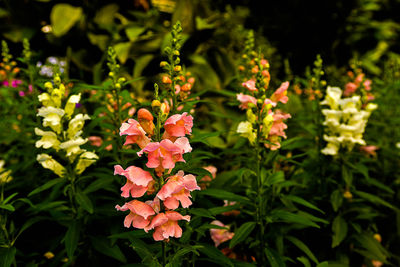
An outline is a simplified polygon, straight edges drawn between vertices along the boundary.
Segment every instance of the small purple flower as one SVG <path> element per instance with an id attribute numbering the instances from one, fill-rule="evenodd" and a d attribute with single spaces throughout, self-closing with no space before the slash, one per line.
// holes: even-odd
<path id="1" fill-rule="evenodd" d="M 58 64 L 58 59 L 55 57 L 48 57 L 47 60 L 48 62 L 54 65 Z"/>
<path id="2" fill-rule="evenodd" d="M 82 106 L 80 103 L 76 103 L 76 106 L 74 107 L 79 108 Z"/>
<path id="3" fill-rule="evenodd" d="M 4 85 L 2 86 L 9 87 L 9 83 L 6 79 L 5 82 L 4 80 L 2 84 Z"/>
<path id="4" fill-rule="evenodd" d="M 25 96 L 25 92 L 23 91 L 19 91 L 19 96 L 24 97 Z"/>
<path id="5" fill-rule="evenodd" d="M 32 93 L 33 91 L 33 87 L 30 83 L 28 86 L 28 93 Z"/>
<path id="6" fill-rule="evenodd" d="M 42 66 L 42 62 L 40 61 L 38 61 L 36 65 L 37 67 L 41 67 Z"/>

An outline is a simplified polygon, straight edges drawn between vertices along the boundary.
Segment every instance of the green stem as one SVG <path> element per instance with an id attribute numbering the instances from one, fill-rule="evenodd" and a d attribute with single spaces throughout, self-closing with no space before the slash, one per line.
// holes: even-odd
<path id="1" fill-rule="evenodd" d="M 75 218 L 77 217 L 77 210 L 75 200 L 76 191 L 75 184 L 76 177 L 74 172 L 72 171 L 70 171 L 70 174 L 72 175 L 69 175 L 70 179 L 70 185 L 69 196 L 70 204 L 72 212 L 73 212 L 72 217 Z M 68 169 L 71 169 L 71 165 L 70 168 Z"/>
<path id="2" fill-rule="evenodd" d="M 262 113 L 260 108 L 258 108 L 257 121 L 256 125 L 257 127 L 257 137 L 255 146 L 256 152 L 256 163 L 257 185 L 257 210 L 256 214 L 257 218 L 256 219 L 258 224 L 260 228 L 259 236 L 260 240 L 260 260 L 261 266 L 264 266 L 264 235 L 263 212 L 263 204 L 262 189 L 261 166 L 261 151 L 260 147 L 261 135 L 261 129 L 262 122 L 261 117 Z"/>
<path id="3" fill-rule="evenodd" d="M 162 241 L 162 260 L 163 266 L 166 266 L 166 258 L 167 260 L 166 251 L 166 242 L 164 241 Z"/>

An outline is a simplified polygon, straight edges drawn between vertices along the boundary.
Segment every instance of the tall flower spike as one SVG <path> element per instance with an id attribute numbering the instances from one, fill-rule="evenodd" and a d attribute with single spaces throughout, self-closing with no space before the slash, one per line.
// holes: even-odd
<path id="1" fill-rule="evenodd" d="M 63 101 L 66 96 L 65 91 L 65 87 L 61 80 L 60 76 L 56 74 L 52 82 L 46 82 L 44 86 L 48 92 L 43 93 L 38 96 L 39 100 L 44 106 L 39 109 L 37 116 L 43 117 L 43 126 L 51 128 L 51 131 L 44 131 L 39 128 L 35 128 L 35 134 L 42 137 L 36 143 L 36 147 L 41 147 L 45 149 L 54 148 L 57 153 L 62 153 L 60 158 L 67 157 L 70 164 L 75 164 L 69 168 L 76 174 L 80 174 L 89 166 L 95 162 L 99 157 L 93 152 L 88 152 L 80 147 L 89 140 L 81 137 L 82 131 L 86 120 L 91 118 L 86 114 L 77 114 L 72 120 L 71 118 L 81 97 L 80 93 L 76 95 L 71 95 L 65 103 L 64 110 L 62 107 Z M 65 168 L 48 154 L 40 154 L 37 159 L 42 166 L 51 170 L 59 176 L 63 176 L 65 172 Z M 65 122 L 68 123 L 68 128 L 64 129 Z M 78 162 L 74 163 L 77 158 Z"/>

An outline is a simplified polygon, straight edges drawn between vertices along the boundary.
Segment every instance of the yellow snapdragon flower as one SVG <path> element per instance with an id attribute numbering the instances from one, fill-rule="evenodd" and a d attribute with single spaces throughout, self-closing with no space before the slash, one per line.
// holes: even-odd
<path id="1" fill-rule="evenodd" d="M 42 153 L 44 154 L 38 154 L 37 156 L 37 160 L 43 167 L 51 170 L 56 174 L 61 177 L 63 177 L 66 172 L 66 170 L 60 163 L 53 159 L 50 155 L 46 154 Z"/>
<path id="2" fill-rule="evenodd" d="M 248 121 L 242 121 L 244 122 L 240 122 L 237 129 L 237 133 L 240 133 L 241 136 L 247 138 L 251 144 L 255 144 L 254 143 L 256 139 L 256 133 L 253 129 L 252 123 L 251 123 Z"/>

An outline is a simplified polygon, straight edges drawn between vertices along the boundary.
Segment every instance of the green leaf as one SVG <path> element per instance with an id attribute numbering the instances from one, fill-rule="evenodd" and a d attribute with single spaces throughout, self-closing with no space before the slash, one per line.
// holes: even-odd
<path id="1" fill-rule="evenodd" d="M 94 19 L 92 20 L 100 26 L 100 28 L 107 29 L 111 29 L 111 27 L 114 22 L 114 17 L 117 12 L 118 12 L 119 6 L 116 4 L 108 4 L 97 11 Z"/>
<path id="2" fill-rule="evenodd" d="M 142 260 L 142 262 L 150 262 L 156 266 L 160 266 L 160 265 L 156 257 L 150 250 L 148 247 L 148 245 L 141 240 L 139 239 L 134 239 L 132 242 L 131 246 L 137 253 Z"/>
<path id="3" fill-rule="evenodd" d="M 220 189 L 216 189 L 211 188 L 204 190 L 203 190 L 198 193 L 199 194 L 211 196 L 219 199 L 226 200 L 237 201 L 245 203 L 247 203 L 251 201 L 247 198 L 230 192 Z"/>
<path id="4" fill-rule="evenodd" d="M 105 255 L 113 258 L 121 262 L 125 263 L 127 262 L 126 258 L 118 246 L 118 245 L 111 246 L 110 241 L 104 238 L 91 237 L 91 242 L 94 248 L 95 249 L 101 253 Z"/>
<path id="5" fill-rule="evenodd" d="M 283 171 L 279 171 L 277 172 L 276 172 L 267 177 L 266 181 L 265 179 L 265 183 L 267 186 L 271 186 L 275 184 L 280 183 L 285 181 L 285 179 Z"/>
<path id="6" fill-rule="evenodd" d="M 318 225 L 311 220 L 304 216 L 294 213 L 282 210 L 276 210 L 271 213 L 271 217 L 274 221 L 278 222 L 280 221 L 292 224 L 298 224 L 313 227 L 320 228 Z"/>
<path id="7" fill-rule="evenodd" d="M 87 195 L 85 193 L 81 192 L 77 192 L 75 196 L 75 198 L 78 204 L 82 206 L 82 208 L 89 212 L 91 215 L 93 212 L 93 205 L 91 201 Z"/>
<path id="8" fill-rule="evenodd" d="M 64 178 L 58 178 L 51 180 L 46 183 L 43 185 L 37 188 L 28 194 L 28 198 L 29 197 L 52 187 L 57 184 L 63 182 L 65 183 L 66 179 Z"/>
<path id="9" fill-rule="evenodd" d="M 68 32 L 81 17 L 82 15 L 82 7 L 75 7 L 71 5 L 65 3 L 61 3 L 55 5 L 52 9 L 50 16 L 51 23 L 53 32 L 55 36 L 59 37 L 63 35 Z"/>
<path id="10" fill-rule="evenodd" d="M 97 46 L 102 50 L 104 51 L 107 47 L 108 41 L 110 37 L 107 35 L 98 34 L 94 34 L 89 32 L 88 35 L 89 40 L 92 44 Z"/>
<path id="11" fill-rule="evenodd" d="M 131 43 L 129 42 L 122 42 L 115 45 L 114 44 L 114 49 L 119 60 L 122 64 L 124 64 L 128 58 L 131 46 Z"/>
<path id="12" fill-rule="evenodd" d="M 193 246 L 188 246 L 181 249 L 174 253 L 174 255 L 172 259 L 172 264 L 176 266 L 181 266 L 182 261 L 182 257 L 186 254 L 192 252 L 198 256 L 201 255 L 196 250 L 204 247 L 200 245 L 195 245 Z"/>
<path id="13" fill-rule="evenodd" d="M 379 204 L 385 206 L 392 209 L 396 211 L 400 211 L 397 207 L 395 207 L 391 204 L 375 195 L 370 194 L 365 192 L 359 191 L 355 191 L 354 193 L 360 197 L 366 200 L 372 202 L 370 203 Z"/>
<path id="14" fill-rule="evenodd" d="M 83 193 L 88 194 L 96 191 L 101 189 L 108 188 L 109 186 L 113 181 L 113 180 L 112 176 L 107 177 L 101 178 L 96 180 L 86 187 Z"/>
<path id="15" fill-rule="evenodd" d="M 74 253 L 77 247 L 79 239 L 80 229 L 80 222 L 76 220 L 75 220 L 71 222 L 66 233 L 65 238 L 65 242 L 66 250 L 68 258 L 73 259 Z"/>
<path id="16" fill-rule="evenodd" d="M 337 246 L 344 240 L 347 235 L 348 227 L 346 222 L 339 214 L 334 220 L 332 224 L 332 229 L 333 233 L 332 240 L 332 248 L 336 247 Z"/>
<path id="17" fill-rule="evenodd" d="M 202 244 L 201 243 L 202 247 L 198 249 L 201 252 L 205 255 L 213 262 L 217 262 L 221 265 L 219 266 L 228 266 L 232 267 L 234 266 L 230 260 L 219 250 L 213 246 L 206 244 Z"/>
<path id="18" fill-rule="evenodd" d="M 237 244 L 245 240 L 251 233 L 254 229 L 256 225 L 256 222 L 245 222 L 247 223 L 242 224 L 239 229 L 235 231 L 235 235 L 234 236 L 230 242 L 229 247 L 232 248 Z"/>
<path id="19" fill-rule="evenodd" d="M 294 202 L 304 206 L 318 211 L 324 214 L 324 212 L 317 207 L 311 203 L 307 201 L 302 198 L 298 197 L 294 195 L 287 195 L 283 197 L 287 199 L 288 199 Z"/>
<path id="20" fill-rule="evenodd" d="M 315 267 L 325 267 L 332 266 L 327 262 L 329 261 L 325 261 L 320 263 Z"/>
<path id="21" fill-rule="evenodd" d="M 311 267 L 310 261 L 308 260 L 309 259 L 303 256 L 300 257 L 297 257 L 297 260 L 301 262 L 302 264 L 303 262 L 304 267 Z"/>
<path id="22" fill-rule="evenodd" d="M 342 175 L 343 179 L 345 182 L 347 186 L 347 187 L 351 187 L 352 182 L 353 178 L 353 174 L 352 174 L 351 170 L 350 170 L 346 167 L 347 166 L 343 164 L 342 169 Z"/>
<path id="23" fill-rule="evenodd" d="M 355 238 L 357 240 L 358 246 L 356 247 L 360 246 L 365 249 L 366 249 L 366 251 L 358 250 L 360 249 L 355 250 L 359 253 L 363 255 L 367 258 L 372 260 L 376 260 L 380 261 L 384 263 L 387 263 L 387 259 L 390 255 L 388 251 L 370 234 L 368 233 L 362 233 L 364 234 L 356 235 Z"/>
<path id="24" fill-rule="evenodd" d="M 0 8 L 0 18 L 3 18 L 9 16 L 9 13 L 6 9 Z"/>
<path id="25" fill-rule="evenodd" d="M 231 205 L 219 207 L 210 208 L 209 210 L 212 215 L 217 215 L 222 213 L 231 211 L 239 208 L 241 206 L 234 204 L 236 205 Z"/>
<path id="26" fill-rule="evenodd" d="M 0 205 L 0 209 L 3 209 L 8 210 L 12 212 L 16 210 L 15 209 L 11 204 L 5 204 L 7 205 L 1 204 Z"/>
<path id="27" fill-rule="evenodd" d="M 6 204 L 14 197 L 18 194 L 17 192 L 13 194 L 8 197 L 4 200 L 2 204 Z"/>
<path id="28" fill-rule="evenodd" d="M 303 243 L 303 242 L 296 238 L 291 236 L 287 236 L 286 239 L 288 240 L 305 253 L 311 260 L 317 264 L 319 263 L 319 262 L 315 256 L 308 247 L 308 246 Z"/>
<path id="29" fill-rule="evenodd" d="M 146 29 L 144 27 L 132 26 L 125 29 L 126 34 L 130 41 L 135 41 L 139 35 L 140 36 Z"/>
<path id="30" fill-rule="evenodd" d="M 24 231 L 37 222 L 38 222 L 45 219 L 47 217 L 34 217 L 29 219 L 23 224 L 23 225 L 20 229 L 18 233 L 15 238 L 15 240 L 17 239 L 19 235 L 23 233 Z"/>
<path id="31" fill-rule="evenodd" d="M 16 248 L 15 247 L 11 247 L 9 248 L 0 248 L 0 267 L 10 267 L 12 264 L 14 260 L 16 252 Z"/>
<path id="32" fill-rule="evenodd" d="M 266 247 L 265 250 L 265 255 L 266 255 L 269 262 L 271 266 L 272 267 L 284 267 L 286 266 L 282 257 L 274 250 L 268 247 Z"/>
<path id="33" fill-rule="evenodd" d="M 330 198 L 332 207 L 335 212 L 337 212 L 341 205 L 342 205 L 343 201 L 343 196 L 339 189 L 338 189 L 334 191 L 333 191 Z"/>
<path id="34" fill-rule="evenodd" d="M 131 241 L 132 243 L 135 238 L 141 238 L 150 235 L 142 230 L 132 230 L 132 231 L 115 234 L 108 236 L 108 238 L 113 239 L 127 239 Z"/>
<path id="35" fill-rule="evenodd" d="M 212 213 L 208 210 L 203 208 L 193 208 L 189 210 L 190 213 L 198 216 L 203 217 L 214 219 L 216 218 L 211 214 Z"/>

